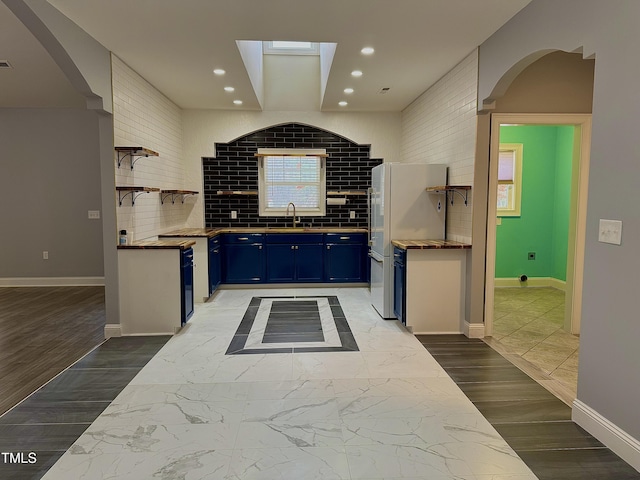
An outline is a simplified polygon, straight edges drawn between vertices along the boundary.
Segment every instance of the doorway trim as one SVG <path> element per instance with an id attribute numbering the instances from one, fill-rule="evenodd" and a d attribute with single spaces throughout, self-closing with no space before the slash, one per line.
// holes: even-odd
<path id="1" fill-rule="evenodd" d="M 565 291 L 570 300 L 565 302 L 565 330 L 573 334 L 580 333 L 586 223 L 591 133 L 591 114 L 538 114 L 496 113 L 491 115 L 491 125 L 489 167 L 489 184 L 487 218 L 486 264 L 485 273 L 485 302 L 484 315 L 486 336 L 492 336 L 493 325 L 495 276 L 498 156 L 500 142 L 499 133 L 501 124 L 537 125 L 570 125 L 575 127 L 573 148 L 569 234 Z"/>

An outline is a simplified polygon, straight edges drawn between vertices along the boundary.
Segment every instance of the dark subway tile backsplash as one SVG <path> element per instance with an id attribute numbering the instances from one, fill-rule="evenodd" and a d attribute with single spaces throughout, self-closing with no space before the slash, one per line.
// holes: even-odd
<path id="1" fill-rule="evenodd" d="M 366 190 L 370 187 L 372 167 L 382 163 L 382 159 L 369 159 L 370 146 L 356 144 L 336 134 L 307 125 L 291 123 L 272 127 L 246 135 L 227 144 L 216 143 L 216 158 L 203 158 L 204 197 L 205 203 L 205 225 L 210 228 L 231 226 L 240 227 L 273 227 L 290 225 L 292 219 L 279 217 L 259 217 L 258 212 L 258 196 L 227 196 L 217 195 L 218 190 L 258 190 L 258 164 L 255 156 L 258 148 L 324 148 L 329 156 L 326 161 L 326 180 L 327 190 Z M 349 196 L 346 205 L 327 205 L 326 217 L 301 217 L 302 226 L 333 227 L 367 227 L 367 196 Z M 352 210 L 356 212 L 356 219 L 350 219 L 348 213 Z M 237 219 L 230 219 L 231 211 L 237 211 Z"/>

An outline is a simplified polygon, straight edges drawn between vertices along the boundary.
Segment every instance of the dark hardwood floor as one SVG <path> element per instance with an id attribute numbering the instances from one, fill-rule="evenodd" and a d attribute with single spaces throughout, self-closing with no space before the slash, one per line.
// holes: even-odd
<path id="1" fill-rule="evenodd" d="M 98 345 L 104 341 L 105 312 L 103 287 L 2 287 L 0 291 L 0 415 L 15 405 Z"/>
<path id="2" fill-rule="evenodd" d="M 564 403 L 525 374 L 481 340 L 467 338 L 462 335 L 416 335 L 418 339 L 440 364 L 447 373 L 540 480 L 623 480 L 640 479 L 640 474 L 592 436 L 571 420 L 571 409 Z"/>

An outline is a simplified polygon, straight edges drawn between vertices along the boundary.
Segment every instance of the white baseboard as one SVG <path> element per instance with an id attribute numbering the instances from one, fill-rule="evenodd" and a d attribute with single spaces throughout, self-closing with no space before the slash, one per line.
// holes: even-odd
<path id="1" fill-rule="evenodd" d="M 465 321 L 464 323 L 463 330 L 464 335 L 470 338 L 485 338 L 485 324 L 472 324 Z"/>
<path id="2" fill-rule="evenodd" d="M 494 283 L 495 287 L 552 287 L 562 291 L 565 291 L 566 286 L 565 281 L 550 277 L 529 277 L 527 281 L 521 283 L 518 277 L 514 278 L 495 278 Z"/>
<path id="3" fill-rule="evenodd" d="M 0 278 L 0 287 L 45 287 L 68 286 L 104 286 L 104 277 L 15 277 L 13 278 Z"/>
<path id="4" fill-rule="evenodd" d="M 108 339 L 114 337 L 121 337 L 122 335 L 121 325 L 119 324 L 106 324 L 104 330 L 105 339 Z"/>
<path id="5" fill-rule="evenodd" d="M 572 416 L 572 420 L 586 430 L 624 460 L 637 470 L 640 471 L 640 441 L 631 436 L 587 405 L 577 399 L 573 401 Z"/>

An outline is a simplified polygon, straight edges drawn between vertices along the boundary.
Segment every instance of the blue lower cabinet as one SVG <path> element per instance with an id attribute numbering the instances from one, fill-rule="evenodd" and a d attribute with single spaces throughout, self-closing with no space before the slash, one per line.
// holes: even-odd
<path id="1" fill-rule="evenodd" d="M 307 233 L 299 233 L 295 234 L 266 234 L 267 283 L 278 283 L 297 282 L 301 283 L 323 282 L 323 234 Z"/>
<path id="2" fill-rule="evenodd" d="M 309 245 L 301 244 L 296 246 L 296 281 L 301 282 L 323 282 L 323 245 L 319 244 Z"/>
<path id="3" fill-rule="evenodd" d="M 394 316 L 404 324 L 406 324 L 406 251 L 394 247 Z"/>
<path id="4" fill-rule="evenodd" d="M 293 245 L 270 244 L 266 246 L 267 278 L 267 282 L 291 282 L 295 281 L 296 275 L 296 260 L 295 249 Z"/>
<path id="5" fill-rule="evenodd" d="M 225 244 L 223 251 L 223 283 L 240 284 L 261 283 L 265 281 L 265 258 L 264 249 L 262 243 L 254 243 L 250 244 Z"/>
<path id="6" fill-rule="evenodd" d="M 188 248 L 181 251 L 181 297 L 181 323 L 183 326 L 193 314 L 194 310 L 194 285 L 193 262 L 193 248 Z"/>
<path id="7" fill-rule="evenodd" d="M 365 282 L 367 279 L 367 250 L 366 235 L 358 233 L 352 234 L 340 234 L 329 233 L 325 235 L 325 244 L 324 257 L 325 273 L 324 278 L 326 282 Z"/>

